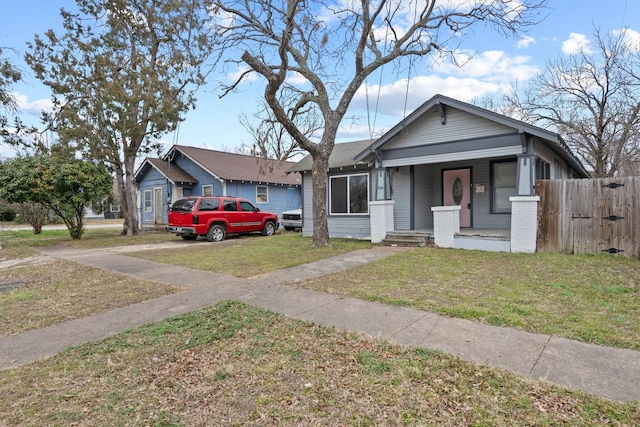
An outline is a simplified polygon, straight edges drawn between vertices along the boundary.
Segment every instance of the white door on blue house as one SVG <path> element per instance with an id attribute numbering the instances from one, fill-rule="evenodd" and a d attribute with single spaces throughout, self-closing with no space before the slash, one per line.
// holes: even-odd
<path id="1" fill-rule="evenodd" d="M 162 188 L 154 188 L 154 224 L 163 224 L 163 207 L 162 192 Z"/>
<path id="2" fill-rule="evenodd" d="M 464 168 L 466 169 L 443 170 L 443 204 L 446 206 L 453 206 L 458 205 L 461 207 L 460 212 L 460 227 L 471 227 L 471 168 Z"/>

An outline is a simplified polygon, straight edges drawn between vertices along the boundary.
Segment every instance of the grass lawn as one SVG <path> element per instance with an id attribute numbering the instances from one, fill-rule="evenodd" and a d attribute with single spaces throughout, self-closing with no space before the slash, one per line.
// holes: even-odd
<path id="1" fill-rule="evenodd" d="M 255 235 L 230 237 L 223 242 L 210 244 L 200 240 L 178 251 L 173 248 L 167 249 L 148 250 L 136 252 L 127 252 L 126 255 L 149 260 L 241 277 L 250 277 L 339 255 L 356 250 L 369 248 L 373 245 L 368 241 L 348 239 L 331 239 L 331 247 L 315 248 L 311 247 L 311 238 L 303 237 L 297 233 L 282 233 L 274 236 L 264 237 Z"/>
<path id="2" fill-rule="evenodd" d="M 147 281 L 67 261 L 54 262 L 10 269 L 0 271 L 0 337 L 48 326 L 53 324 L 104 312 L 179 291 L 178 288 L 160 283 Z"/>
<path id="3" fill-rule="evenodd" d="M 134 237 L 121 236 L 121 228 L 114 228 L 94 229 L 85 229 L 82 239 L 73 241 L 70 237 L 67 230 L 43 230 L 41 234 L 35 235 L 31 230 L 0 230 L 0 260 L 5 259 L 25 258 L 35 256 L 39 253 L 37 248 L 42 247 L 59 245 L 80 248 L 101 248 L 141 244 L 175 241 L 175 236 L 166 232 L 158 231 L 145 231 Z"/>
<path id="4" fill-rule="evenodd" d="M 586 342 L 640 350 L 640 261 L 611 255 L 593 256 L 575 256 L 547 253 L 515 254 L 447 249 L 419 248 L 345 272 L 291 284 L 296 286 L 369 300 L 421 309 L 454 317 L 469 319 L 502 326 L 510 326 L 532 332 L 556 335 Z"/>
<path id="5" fill-rule="evenodd" d="M 494 369 L 484 368 L 431 350 L 406 348 L 288 318 L 231 301 L 127 332 L 96 343 L 71 348 L 50 359 L 2 371 L 0 378 L 0 425 L 358 425 L 594 425 L 639 425 L 640 402 L 616 403 Z M 348 271 L 294 284 L 299 286 L 438 312 L 449 315 L 622 347 L 640 349 L 639 261 L 612 256 L 567 256 L 552 254 L 507 254 L 426 248 L 419 248 Z M 11 288 L 0 293 L 0 317 L 9 334 L 127 304 L 177 290 L 166 287 L 153 288 L 144 282 L 73 263 L 58 261 L 0 271 L 3 283 L 12 283 Z M 311 249 L 310 240 L 292 232 L 275 236 L 231 238 L 216 245 L 201 241 L 185 244 L 179 249 L 133 252 L 133 256 L 246 277 L 372 246 L 367 242 L 332 240 L 333 248 Z M 36 255 L 38 246 L 59 244 L 88 248 L 181 241 L 169 233 L 149 232 L 133 238 L 119 237 L 119 230 L 88 230 L 82 241 L 71 241 L 65 232 L 44 232 L 40 236 L 0 233 L 0 259 Z"/>
<path id="6" fill-rule="evenodd" d="M 639 403 L 614 403 L 545 383 L 527 380 L 503 371 L 482 367 L 433 351 L 395 346 L 330 328 L 313 325 L 233 302 L 224 303 L 114 336 L 103 341 L 70 349 L 48 360 L 3 371 L 0 377 L 0 425 L 140 425 L 168 426 L 245 425 L 365 426 L 386 425 L 500 426 L 523 425 L 636 425 L 640 417 Z"/>
<path id="7" fill-rule="evenodd" d="M 474 320 L 500 326 L 509 326 L 537 333 L 551 334 L 590 343 L 640 350 L 640 261 L 612 255 L 592 256 L 572 256 L 548 253 L 516 254 L 430 248 L 414 249 L 358 268 L 310 280 L 291 282 L 294 286 L 420 309 L 450 316 Z M 290 233 L 266 238 L 254 237 L 231 239 L 219 245 L 198 244 L 179 251 L 172 249 L 151 250 L 127 254 L 146 259 L 242 277 L 247 277 L 320 259 L 352 250 L 370 247 L 370 243 L 361 241 L 332 239 L 333 248 L 310 248 L 310 239 Z"/>

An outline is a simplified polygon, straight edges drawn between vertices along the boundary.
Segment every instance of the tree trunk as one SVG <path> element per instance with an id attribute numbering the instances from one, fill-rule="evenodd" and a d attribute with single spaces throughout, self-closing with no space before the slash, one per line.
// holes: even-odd
<path id="1" fill-rule="evenodd" d="M 124 182 L 125 188 L 125 192 L 124 199 L 126 200 L 127 208 L 126 212 L 124 214 L 124 227 L 127 236 L 135 235 L 139 234 L 140 230 L 139 226 L 137 194 L 134 172 L 135 154 L 132 156 L 128 156 L 125 152 L 125 157 L 124 161 L 125 165 L 125 178 Z"/>
<path id="2" fill-rule="evenodd" d="M 321 247 L 330 246 L 327 219 L 327 187 L 328 155 L 318 151 L 317 155 L 312 155 L 313 159 L 312 174 L 313 197 L 312 204 L 313 226 L 313 235 L 312 246 L 317 247 Z"/>
<path id="3" fill-rule="evenodd" d="M 127 167 L 125 165 L 125 170 L 122 169 L 122 164 L 114 164 L 113 166 L 115 174 L 116 185 L 120 201 L 120 204 L 124 220 L 123 225 L 122 235 L 131 236 L 139 233 L 137 203 L 137 197 L 135 185 L 133 182 L 133 166 L 131 166 L 131 171 L 130 176 L 126 171 Z"/>

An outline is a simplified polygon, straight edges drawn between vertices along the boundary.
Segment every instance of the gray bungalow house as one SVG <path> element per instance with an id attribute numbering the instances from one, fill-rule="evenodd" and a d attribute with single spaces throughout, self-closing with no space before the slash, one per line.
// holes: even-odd
<path id="1" fill-rule="evenodd" d="M 281 216 L 281 212 L 301 207 L 301 178 L 299 173 L 286 173 L 294 163 L 186 146 L 176 145 L 162 158 L 146 158 L 136 171 L 136 177 L 141 228 L 150 228 L 167 223 L 169 205 L 180 198 L 192 195 L 223 195 L 247 198 L 262 210 L 274 212 Z"/>
<path id="2" fill-rule="evenodd" d="M 589 174 L 557 134 L 464 102 L 440 95 L 435 95 L 377 140 L 336 144 L 329 160 L 327 213 L 330 237 L 370 238 L 378 242 L 389 232 L 407 230 L 435 230 L 437 241 L 438 218 L 442 211 L 453 211 L 453 235 L 471 231 L 475 234 L 501 234 L 508 237 L 513 226 L 514 200 L 535 201 L 534 184 L 537 179 L 586 178 Z M 303 218 L 312 218 L 312 159 L 309 155 L 289 170 L 302 173 L 303 201 Z M 304 220 L 302 235 L 313 235 L 313 221 Z M 531 218 L 521 220 L 532 222 L 535 231 L 536 215 Z"/>

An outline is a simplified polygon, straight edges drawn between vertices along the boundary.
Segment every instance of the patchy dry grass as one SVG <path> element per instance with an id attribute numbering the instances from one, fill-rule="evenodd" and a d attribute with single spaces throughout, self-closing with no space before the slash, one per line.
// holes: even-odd
<path id="1" fill-rule="evenodd" d="M 177 292 L 177 288 L 153 282 L 146 281 L 66 261 L 55 261 L 44 264 L 0 271 L 0 323 L 2 327 L 0 337 L 9 335 L 99 313 Z"/>
<path id="2" fill-rule="evenodd" d="M 636 425 L 640 415 L 639 403 L 614 403 L 545 383 L 527 380 L 503 371 L 481 367 L 430 350 L 405 348 L 287 318 L 237 303 L 226 302 L 205 310 L 194 312 L 112 337 L 101 342 L 71 349 L 48 360 L 4 371 L 0 379 L 0 421 L 8 425 L 165 425 L 188 426 L 229 425 L 343 425 L 362 426 L 385 425 L 581 425 Z"/>
<path id="3" fill-rule="evenodd" d="M 231 237 L 221 243 L 210 243 L 194 242 L 191 246 L 177 251 L 173 249 L 163 249 L 143 251 L 125 254 L 127 255 L 149 260 L 241 277 L 249 277 L 335 256 L 359 249 L 366 249 L 372 247 L 371 243 L 367 241 L 348 239 L 331 239 L 331 247 L 315 248 L 311 246 L 311 238 L 303 237 L 296 233 L 282 233 L 271 237 L 247 236 Z"/>
<path id="4" fill-rule="evenodd" d="M 640 261 L 607 255 L 599 256 L 571 256 L 547 253 L 525 254 L 513 254 L 427 248 L 418 248 L 362 267 L 312 280 L 296 282 L 295 286 L 392 304 L 417 308 L 450 316 L 475 320 L 495 325 L 515 327 L 532 332 L 550 334 L 605 345 L 640 350 Z"/>
<path id="5" fill-rule="evenodd" d="M 170 242 L 175 241 L 175 235 L 161 231 L 145 231 L 136 236 L 120 236 L 121 228 L 106 228 L 102 229 L 87 229 L 81 240 L 72 240 L 69 236 L 67 230 L 43 230 L 41 234 L 34 235 L 32 231 L 24 230 L 0 230 L 0 260 L 30 257 L 38 254 L 38 247 L 53 246 L 57 245 L 81 248 L 101 248 L 152 243 Z"/>

